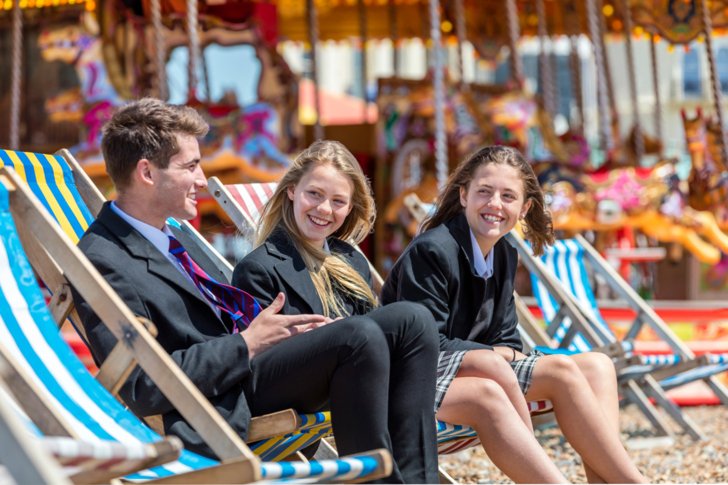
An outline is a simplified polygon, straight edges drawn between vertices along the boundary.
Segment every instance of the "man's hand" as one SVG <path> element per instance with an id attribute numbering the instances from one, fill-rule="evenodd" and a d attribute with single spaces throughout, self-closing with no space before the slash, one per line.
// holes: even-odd
<path id="1" fill-rule="evenodd" d="M 321 326 L 326 323 L 326 318 L 321 315 L 285 315 L 279 314 L 285 302 L 285 294 L 280 292 L 270 306 L 260 312 L 247 329 L 240 333 L 248 346 L 249 359 L 252 359 L 255 355 L 264 351 L 281 341 L 292 336 Z"/>

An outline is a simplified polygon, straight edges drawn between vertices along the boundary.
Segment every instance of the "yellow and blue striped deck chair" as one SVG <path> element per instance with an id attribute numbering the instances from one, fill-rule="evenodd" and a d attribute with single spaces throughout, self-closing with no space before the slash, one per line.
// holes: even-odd
<path id="1" fill-rule="evenodd" d="M 70 436 L 93 442 L 116 442 L 129 445 L 158 442 L 161 438 L 132 414 L 92 377 L 61 337 L 47 308 L 22 245 L 23 241 L 14 228 L 19 215 L 23 216 L 21 225 L 30 224 L 41 239 L 56 234 L 44 249 L 53 253 L 55 260 L 67 264 L 75 258 L 75 269 L 69 272 L 69 277 L 80 293 L 99 292 L 109 293 L 110 288 L 100 276 L 90 271 L 79 250 L 65 239 L 13 172 L 4 171 L 10 182 L 0 181 L 0 344 L 5 362 L 16 362 L 19 379 L 34 395 L 36 399 L 17 399 L 33 411 L 32 421 L 44 432 L 50 427 L 60 428 Z M 184 450 L 178 460 L 135 473 L 130 479 L 143 480 L 173 477 L 182 482 L 247 482 L 260 480 L 299 479 L 354 481 L 381 477 L 391 473 L 391 458 L 387 450 L 379 450 L 333 461 L 315 463 L 297 462 L 287 463 L 261 462 L 237 436 L 228 436 L 234 451 L 217 447 L 216 452 L 225 458 L 222 463 Z M 158 358 L 162 361 L 172 359 L 159 347 Z M 171 386 L 184 385 L 184 378 L 178 375 L 178 380 Z M 138 334 L 131 339 L 151 339 L 146 335 Z M 12 212 L 10 209 L 8 187 L 12 193 Z M 85 279 L 75 277 L 85 271 L 89 273 Z M 186 398 L 198 398 L 192 391 Z M 114 304 L 112 295 L 105 304 Z M 95 283 L 92 288 L 87 288 L 87 282 Z M 214 418 L 214 410 L 209 415 Z"/>
<path id="2" fill-rule="evenodd" d="M 92 213 L 98 213 L 104 200 L 102 196 L 67 150 L 61 150 L 58 154 L 50 155 L 0 150 L 0 159 L 6 165 L 22 172 L 33 194 L 45 201 L 41 203 L 46 209 L 51 208 L 48 212 L 70 240 L 77 242 L 93 219 Z M 314 443 L 331 432 L 331 424 L 325 413 L 310 415 L 297 415 L 292 409 L 254 420 L 261 432 L 250 435 L 250 441 L 263 440 L 251 444 L 251 448 L 267 460 L 280 460 Z M 55 274 L 55 264 L 38 262 L 36 271 L 54 295 L 49 305 L 59 325 L 68 317 L 74 318 L 70 288 L 62 275 Z M 97 377 L 112 393 L 116 394 L 138 359 L 138 348 L 121 356 L 108 359 L 101 367 Z M 82 328 L 77 328 L 78 333 L 85 339 Z M 126 363 L 122 365 L 119 359 L 123 359 Z M 145 373 L 150 374 L 149 370 L 145 368 Z M 158 424 L 155 429 L 162 430 Z"/>

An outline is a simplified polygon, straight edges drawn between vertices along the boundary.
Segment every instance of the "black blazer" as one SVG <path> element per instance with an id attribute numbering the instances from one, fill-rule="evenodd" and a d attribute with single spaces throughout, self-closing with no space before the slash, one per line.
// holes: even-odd
<path id="1" fill-rule="evenodd" d="M 233 285 L 244 289 L 258 299 L 262 307 L 268 306 L 281 290 L 286 294 L 286 301 L 281 313 L 288 314 L 323 314 L 323 307 L 304 262 L 285 229 L 277 228 L 265 242 L 243 258 L 235 267 L 232 280 Z M 371 286 L 371 275 L 366 258 L 351 245 L 335 237 L 327 240 L 331 253 L 341 255 Z M 342 300 L 350 315 L 365 313 L 371 309 L 361 302 L 342 296 Z"/>
<path id="2" fill-rule="evenodd" d="M 462 213 L 449 221 L 416 237 L 397 261 L 388 276 L 383 288 L 381 298 L 383 304 L 401 300 L 417 302 L 426 306 L 432 312 L 440 332 L 441 350 L 465 350 L 505 346 L 521 350 L 522 344 L 517 329 L 518 323 L 513 295 L 513 284 L 518 258 L 516 249 L 503 237 L 494 247 L 493 276 L 486 281 L 475 272 L 472 262 L 472 248 L 470 232 L 466 217 Z"/>
<path id="3" fill-rule="evenodd" d="M 79 243 L 80 248 L 127 305 L 134 314 L 147 318 L 155 324 L 158 330 L 157 340 L 236 432 L 245 439 L 250 419 L 250 412 L 243 391 L 243 381 L 250 376 L 248 349 L 240 335 L 230 333 L 231 324 L 220 319 L 192 282 L 187 278 L 158 250 L 145 238 L 112 210 L 106 202 L 95 222 L 91 225 Z M 215 455 L 161 393 L 157 386 L 137 367 L 119 393 L 133 413 L 142 416 L 162 414 L 166 432 L 180 437 L 188 449 L 210 456 Z M 76 292 L 74 298 L 87 333 L 92 353 L 97 364 L 102 363 L 116 344 L 116 340 Z"/>

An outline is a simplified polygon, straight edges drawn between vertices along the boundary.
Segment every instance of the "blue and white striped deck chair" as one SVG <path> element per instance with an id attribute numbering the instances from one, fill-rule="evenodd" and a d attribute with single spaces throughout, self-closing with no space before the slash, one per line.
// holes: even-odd
<path id="1" fill-rule="evenodd" d="M 653 358 L 633 355 L 631 342 L 619 342 L 599 311 L 584 260 L 592 260 L 596 252 L 583 238 L 557 241 L 540 259 L 534 258 L 527 244 L 513 232 L 509 237 L 519 251 L 522 261 L 530 271 L 533 291 L 547 323 L 547 333 L 560 348 L 569 352 L 602 351 L 612 356 L 617 367 L 619 383 L 623 392 L 623 398 L 638 405 L 661 434 L 670 435 L 668 428 L 655 412 L 653 405 L 647 401 L 647 393 L 680 425 L 682 429 L 696 439 L 703 438 L 697 427 L 665 394 L 665 389 L 701 378 L 706 380 L 721 395 L 723 386 L 711 377 L 723 364 L 717 362 L 711 363 L 708 356 L 695 359 L 685 354 L 683 360 L 658 356 Z M 670 334 L 670 330 L 640 298 L 638 313 L 643 312 L 661 333 Z M 636 298 L 636 293 L 629 287 L 625 292 Z M 611 279 L 617 274 L 608 265 L 605 271 L 612 271 Z"/>
<path id="2" fill-rule="evenodd" d="M 601 257 L 587 241 L 575 238 L 559 240 L 543 254 L 542 261 L 576 300 L 581 308 L 597 331 L 611 341 L 617 342 L 617 338 L 603 317 L 598 307 L 585 261 L 589 261 L 594 268 L 609 281 L 618 274 Z M 627 339 L 619 342 L 627 353 L 632 352 L 634 347 L 634 338 L 645 323 L 653 328 L 660 337 L 668 343 L 673 350 L 674 354 L 642 356 L 641 361 L 653 371 L 662 368 L 673 368 L 672 374 L 666 369 L 660 375 L 671 375 L 660 380 L 661 387 L 668 389 L 699 379 L 707 379 L 714 374 L 728 370 L 728 354 L 707 354 L 699 361 L 700 365 L 689 367 L 687 371 L 677 364 L 695 361 L 695 355 L 686 347 L 660 318 L 652 311 L 652 315 L 640 316 L 627 333 Z M 558 311 L 558 304 L 533 272 L 531 275 L 534 292 L 546 319 L 550 321 Z M 633 292 L 620 277 L 616 289 L 623 292 L 627 301 L 633 301 L 634 309 L 639 313 L 651 310 L 642 299 Z M 577 334 L 570 345 L 569 349 L 583 351 L 591 349 L 581 334 Z M 566 331 L 563 322 L 554 335 L 557 341 L 561 340 Z M 718 395 L 724 394 L 719 390 Z"/>
<path id="3" fill-rule="evenodd" d="M 91 212 L 97 213 L 104 199 L 66 149 L 55 155 L 50 155 L 0 150 L 0 161 L 11 167 L 19 167 L 25 178 L 31 181 L 31 189 L 36 196 L 42 197 L 44 207 L 51 208 L 50 215 L 73 241 L 77 241 L 93 219 Z M 250 446 L 266 460 L 279 460 L 315 442 L 322 436 L 329 434 L 331 429 L 330 423 L 325 414 L 301 415 L 297 416 L 290 410 L 256 420 L 250 426 L 259 426 L 263 433 L 256 436 L 251 427 L 251 440 L 266 439 Z M 54 293 L 50 306 L 59 324 L 74 311 L 70 291 L 65 279 L 54 274 L 54 265 L 41 264 L 36 269 L 43 280 Z M 97 378 L 116 394 L 125 379 L 124 372 L 120 372 L 113 362 L 109 361 L 108 368 L 117 370 L 109 376 L 103 365 Z M 127 353 L 127 373 L 133 368 L 134 362 L 132 356 Z M 288 434 L 299 425 L 300 433 Z M 226 261 L 230 274 L 233 268 Z M 275 434 L 264 429 L 278 430 Z M 77 329 L 83 338 L 83 329 Z M 187 230 L 194 231 L 190 225 Z"/>
<path id="4" fill-rule="evenodd" d="M 55 416 L 60 416 L 69 434 L 87 441 L 102 440 L 124 443 L 160 441 L 160 437 L 117 401 L 86 369 L 61 337 L 36 282 L 32 268 L 24 252 L 9 207 L 8 191 L 4 183 L 0 183 L 0 327 L 0 343 L 30 378 L 34 390 L 41 395 L 40 402 L 49 403 Z M 182 479 L 209 481 L 247 481 L 289 479 L 332 479 L 346 481 L 385 476 L 391 472 L 391 458 L 387 451 L 381 450 L 333 461 L 308 463 L 302 462 L 282 463 L 262 462 L 237 438 L 238 456 L 228 452 L 228 459 L 221 463 L 184 450 L 178 461 L 134 474 L 131 478 L 144 480 L 188 473 Z M 13 171 L 3 170 L 11 186 L 18 213 L 24 215 L 23 224 L 30 224 L 41 237 L 49 230 L 60 233 L 29 192 L 24 192 L 23 184 Z M 73 245 L 66 245 L 70 253 L 81 253 Z M 101 279 L 98 285 L 102 291 L 107 287 Z"/>

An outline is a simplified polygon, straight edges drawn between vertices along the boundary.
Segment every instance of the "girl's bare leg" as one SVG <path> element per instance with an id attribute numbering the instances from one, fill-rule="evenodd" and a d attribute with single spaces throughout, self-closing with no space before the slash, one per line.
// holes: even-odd
<path id="1" fill-rule="evenodd" d="M 456 377 L 448 389 L 436 418 L 450 423 L 468 425 L 476 431 L 486 452 L 495 465 L 516 483 L 565 483 L 566 479 L 547 455 L 511 404 L 502 387 L 493 380 L 473 377 Z"/>
<path id="2" fill-rule="evenodd" d="M 491 350 L 474 350 L 466 352 L 457 375 L 459 377 L 479 377 L 493 380 L 503 388 L 507 397 L 525 425 L 533 433 L 533 429 L 527 402 L 521 390 L 516 377 L 510 365 L 502 356 Z"/>
<path id="3" fill-rule="evenodd" d="M 616 382 L 613 365 L 608 361 L 608 357 L 594 356 L 587 359 L 580 359 L 583 366 L 596 375 L 590 375 L 589 381 L 574 358 L 562 355 L 549 355 L 538 359 L 533 372 L 532 384 L 526 395 L 526 399 L 550 399 L 553 405 L 556 417 L 565 436 L 582 458 L 590 481 L 617 483 L 643 483 L 647 480 L 634 465 L 619 439 L 619 432 L 615 423 L 618 410 L 613 407 L 617 405 L 616 390 L 612 394 L 608 385 L 602 388 L 604 381 L 610 380 Z M 601 390 L 599 398 L 591 387 L 591 382 Z M 603 409 L 600 399 L 608 401 Z"/>

